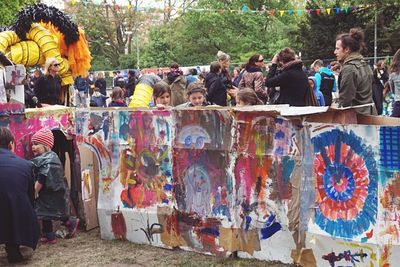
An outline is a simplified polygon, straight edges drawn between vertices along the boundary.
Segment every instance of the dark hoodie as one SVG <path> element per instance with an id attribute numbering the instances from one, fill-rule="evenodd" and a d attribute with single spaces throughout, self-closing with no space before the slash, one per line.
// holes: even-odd
<path id="1" fill-rule="evenodd" d="M 295 60 L 289 62 L 284 65 L 282 71 L 276 76 L 277 68 L 277 64 L 272 64 L 269 72 L 267 78 L 265 85 L 268 87 L 280 87 L 280 94 L 276 104 L 288 104 L 291 106 L 306 106 L 306 97 L 309 86 L 308 79 L 306 74 L 302 68 L 303 65 L 301 60 Z"/>
<path id="2" fill-rule="evenodd" d="M 206 86 L 208 93 L 206 98 L 208 99 L 206 100 L 214 104 L 222 106 L 227 106 L 227 90 L 222 81 L 221 76 L 216 73 L 208 73 L 205 78 L 205 88 Z"/>

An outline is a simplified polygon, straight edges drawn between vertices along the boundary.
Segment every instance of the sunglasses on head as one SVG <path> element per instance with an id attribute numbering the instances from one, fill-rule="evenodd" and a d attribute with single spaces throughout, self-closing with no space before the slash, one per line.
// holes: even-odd
<path id="1" fill-rule="evenodd" d="M 58 63 L 54 64 L 51 65 L 55 67 L 57 67 L 61 65 Z"/>

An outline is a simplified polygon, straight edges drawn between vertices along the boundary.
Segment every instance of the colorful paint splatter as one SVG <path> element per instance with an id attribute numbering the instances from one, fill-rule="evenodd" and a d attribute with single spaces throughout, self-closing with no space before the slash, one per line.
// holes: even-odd
<path id="1" fill-rule="evenodd" d="M 346 238 L 352 238 L 362 234 L 375 224 L 377 215 L 377 174 L 376 162 L 371 147 L 364 144 L 360 137 L 356 136 L 354 132 L 347 132 L 336 129 L 323 133 L 313 138 L 315 156 L 314 163 L 314 169 L 316 176 L 316 201 L 318 206 L 315 216 L 315 223 L 322 229 L 331 235 Z"/>

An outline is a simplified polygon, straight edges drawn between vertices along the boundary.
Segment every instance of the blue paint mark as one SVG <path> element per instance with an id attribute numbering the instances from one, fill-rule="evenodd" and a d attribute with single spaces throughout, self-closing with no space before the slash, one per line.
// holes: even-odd
<path id="1" fill-rule="evenodd" d="M 171 191 L 172 189 L 172 185 L 171 184 L 168 184 L 164 185 L 163 189 L 166 191 Z"/>
<path id="2" fill-rule="evenodd" d="M 285 135 L 285 133 L 283 131 L 279 130 L 279 131 L 275 133 L 275 139 L 284 139 Z"/>
<path id="3" fill-rule="evenodd" d="M 162 203 L 167 204 L 169 203 L 169 200 L 168 199 L 164 199 L 163 201 L 162 199 Z"/>
<path id="4" fill-rule="evenodd" d="M 264 228 L 261 228 L 260 233 L 261 231 L 261 239 L 266 239 L 270 237 L 280 230 L 281 230 L 282 227 L 281 226 L 278 222 L 275 221 L 276 215 L 274 215 L 272 214 L 268 219 L 264 225 Z"/>
<path id="5" fill-rule="evenodd" d="M 277 147 L 275 150 L 276 155 L 283 155 L 284 151 L 282 147 Z"/>
<path id="6" fill-rule="evenodd" d="M 212 211 L 213 215 L 217 216 L 220 215 L 227 217 L 230 222 L 231 220 L 231 218 L 229 210 L 227 206 L 225 205 L 220 205 L 216 207 L 213 207 Z"/>
<path id="7" fill-rule="evenodd" d="M 192 144 L 192 138 L 189 134 L 189 136 L 186 136 L 186 138 L 184 140 L 185 147 L 190 148 Z"/>
<path id="8" fill-rule="evenodd" d="M 204 227 L 206 228 L 202 228 L 201 231 L 202 234 L 207 234 L 212 235 L 216 237 L 219 237 L 220 233 L 219 233 L 218 229 L 209 227 Z"/>
<path id="9" fill-rule="evenodd" d="M 245 219 L 245 230 L 248 231 L 251 223 L 252 219 L 250 216 L 246 216 Z"/>
<path id="10" fill-rule="evenodd" d="M 282 159 L 282 163 L 283 177 L 285 183 L 287 184 L 290 180 L 290 178 L 295 166 L 295 162 L 292 158 L 288 156 L 284 156 Z"/>

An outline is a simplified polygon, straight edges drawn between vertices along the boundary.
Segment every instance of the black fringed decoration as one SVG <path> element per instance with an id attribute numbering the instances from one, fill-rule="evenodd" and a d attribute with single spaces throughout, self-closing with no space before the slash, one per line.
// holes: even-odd
<path id="1" fill-rule="evenodd" d="M 0 26 L 0 32 L 6 31 L 10 30 L 10 27 L 8 26 Z"/>
<path id="2" fill-rule="evenodd" d="M 14 65 L 9 58 L 7 58 L 0 50 L 0 64 L 4 66 Z"/>
<path id="3" fill-rule="evenodd" d="M 52 6 L 48 6 L 44 4 L 40 3 L 40 4 L 31 5 L 27 6 L 22 10 L 18 14 L 16 21 L 12 28 L 16 33 L 21 40 L 26 40 L 26 34 L 30 29 L 32 23 L 37 22 L 43 21 L 45 23 L 51 22 L 64 36 L 65 43 L 69 45 L 76 42 L 79 38 L 78 26 L 72 21 L 68 15 L 56 8 Z"/>

